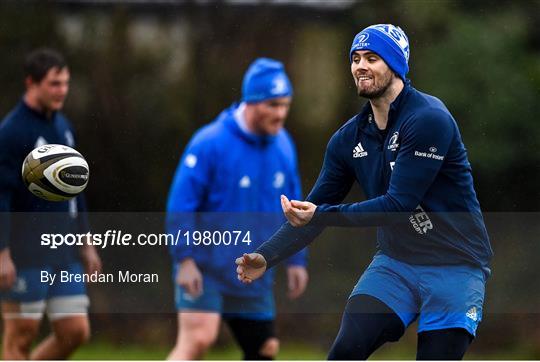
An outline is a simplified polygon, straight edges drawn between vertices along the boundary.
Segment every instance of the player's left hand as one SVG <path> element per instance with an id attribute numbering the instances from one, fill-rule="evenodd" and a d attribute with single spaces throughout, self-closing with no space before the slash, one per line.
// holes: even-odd
<path id="1" fill-rule="evenodd" d="M 308 224 L 311 220 L 314 214 L 317 207 L 316 205 L 310 202 L 305 201 L 289 200 L 285 195 L 281 195 L 281 205 L 284 213 L 287 219 L 292 226 L 296 227 L 300 227 Z"/>
<path id="2" fill-rule="evenodd" d="M 288 297 L 291 299 L 295 299 L 301 296 L 304 292 L 307 286 L 309 278 L 308 273 L 305 267 L 296 265 L 291 266 L 287 267 L 288 287 Z"/>
<path id="3" fill-rule="evenodd" d="M 101 273 L 102 269 L 102 263 L 100 258 L 94 246 L 92 245 L 85 245 L 80 249 L 80 254 L 86 273 L 90 274 L 97 273 Z"/>
<path id="4" fill-rule="evenodd" d="M 236 259 L 235 262 L 238 267 L 236 268 L 238 280 L 245 284 L 248 284 L 262 276 L 266 270 L 267 266 L 267 263 L 265 259 L 261 254 L 255 253 L 249 253 L 251 254 L 244 253 L 243 256 Z"/>
<path id="5" fill-rule="evenodd" d="M 12 260 L 9 248 L 5 248 L 0 251 L 0 290 L 4 289 L 8 289 L 12 287 L 15 282 L 17 277 L 17 273 L 15 265 Z"/>

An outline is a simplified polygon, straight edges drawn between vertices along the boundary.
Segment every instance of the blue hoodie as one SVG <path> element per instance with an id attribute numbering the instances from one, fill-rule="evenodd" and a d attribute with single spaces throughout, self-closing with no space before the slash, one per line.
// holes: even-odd
<path id="1" fill-rule="evenodd" d="M 309 244 L 326 226 L 378 226 L 378 252 L 411 264 L 432 265 L 471 264 L 482 268 L 489 274 L 488 264 L 493 254 L 473 184 L 471 169 L 457 124 L 443 103 L 437 98 L 420 92 L 407 84 L 390 107 L 386 131 L 382 131 L 377 128 L 369 101 L 361 112 L 343 125 L 329 141 L 322 169 L 318 179 L 307 199 L 318 206 L 314 217 L 308 225 L 296 229 L 287 223 L 266 243 L 256 251 L 264 256 L 270 267 L 289 255 Z M 360 184 L 368 200 L 349 204 L 340 204 L 349 191 L 355 180 Z"/>
<path id="2" fill-rule="evenodd" d="M 238 281 L 234 269 L 234 261 L 238 256 L 255 248 L 270 237 L 276 228 L 284 222 L 280 202 L 281 193 L 296 199 L 301 197 L 301 189 L 298 175 L 296 151 L 288 133 L 283 129 L 275 136 L 259 136 L 248 133 L 241 129 L 235 115 L 239 105 L 235 104 L 223 112 L 212 122 L 196 132 L 185 149 L 172 183 L 167 206 L 167 232 L 176 234 L 178 229 L 185 231 L 243 231 L 237 245 L 215 245 L 211 246 L 187 244 L 186 238 L 169 249 L 175 264 L 189 257 L 193 258 L 205 276 L 218 282 L 224 294 L 239 296 L 253 296 L 272 289 L 273 273 L 267 273 L 260 284 L 244 285 Z M 291 265 L 306 265 L 306 252 L 302 251 L 288 259 Z M 251 244 L 244 242 L 248 230 Z"/>

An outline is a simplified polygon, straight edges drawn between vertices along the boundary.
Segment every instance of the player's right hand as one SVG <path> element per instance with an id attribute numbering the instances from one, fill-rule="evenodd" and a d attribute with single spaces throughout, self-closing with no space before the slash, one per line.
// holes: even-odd
<path id="1" fill-rule="evenodd" d="M 245 254 L 241 257 L 237 258 L 235 262 L 238 266 L 236 270 L 238 275 L 238 279 L 242 282 L 247 284 L 261 277 L 264 273 L 266 271 L 267 263 L 265 259 L 261 254 L 255 253 L 251 253 L 249 254 Z"/>
<path id="2" fill-rule="evenodd" d="M 4 250 L 0 251 L 0 289 L 4 289 L 4 290 L 8 289 L 12 287 L 16 279 L 16 269 L 11 257 L 9 249 L 5 248 Z"/>
<path id="3" fill-rule="evenodd" d="M 194 297 L 198 297 L 202 294 L 203 290 L 203 278 L 202 274 L 193 259 L 189 258 L 184 260 L 180 263 L 176 277 L 176 283 L 180 286 L 184 288 L 188 294 Z"/>

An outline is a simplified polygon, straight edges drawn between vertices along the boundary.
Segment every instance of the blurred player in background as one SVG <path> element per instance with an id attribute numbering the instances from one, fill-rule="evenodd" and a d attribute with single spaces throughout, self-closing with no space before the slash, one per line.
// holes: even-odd
<path id="1" fill-rule="evenodd" d="M 88 300 L 84 283 L 68 282 L 62 283 L 58 281 L 60 271 L 83 273 L 83 265 L 87 273 L 100 272 L 101 262 L 93 246 L 86 246 L 79 248 L 64 246 L 54 250 L 40 246 L 41 233 L 88 233 L 88 224 L 85 216 L 77 213 L 85 210 L 84 200 L 82 196 L 63 202 L 52 202 L 39 199 L 27 190 L 21 178 L 21 166 L 26 155 L 36 147 L 46 144 L 61 144 L 74 147 L 74 138 L 72 128 L 65 116 L 60 113 L 68 93 L 70 74 L 63 56 L 52 49 L 41 48 L 34 51 L 27 58 L 24 66 L 26 92 L 19 102 L 0 124 L 0 285 L 2 301 L 3 332 L 2 351 L 4 359 L 64 359 L 89 338 L 90 330 L 87 314 Z M 51 324 L 52 333 L 31 351 L 31 346 L 38 333 L 41 320 L 45 311 Z M 58 273 L 56 283 L 41 282 L 41 272 Z"/>
<path id="2" fill-rule="evenodd" d="M 247 217 L 259 225 L 250 236 L 256 246 L 268 239 L 276 228 L 284 221 L 279 200 L 279 194 L 301 196 L 295 147 L 290 136 L 283 128 L 291 103 L 292 87 L 282 64 L 272 59 L 260 58 L 251 64 L 244 77 L 242 89 L 242 102 L 225 110 L 211 123 L 196 132 L 185 149 L 172 184 L 167 207 L 169 233 L 185 228 L 185 218 L 180 213 L 199 213 L 226 212 L 228 219 Z M 231 261 L 239 250 L 250 250 L 254 245 L 220 246 L 188 246 L 184 243 L 171 248 L 176 285 L 175 299 L 178 315 L 178 335 L 176 344 L 168 359 L 184 360 L 200 358 L 216 339 L 221 319 L 225 320 L 243 351 L 245 359 L 273 359 L 278 351 L 279 343 L 274 330 L 275 309 L 273 295 L 273 275 L 267 275 L 260 285 L 243 286 L 230 271 Z M 287 275 L 290 298 L 296 298 L 304 292 L 308 278 L 306 268 L 305 251 L 300 251 L 288 259 Z M 276 215 L 275 222 L 265 222 Z M 240 227 L 232 221 L 231 228 Z"/>
<path id="3" fill-rule="evenodd" d="M 346 360 L 365 360 L 379 347 L 388 341 L 397 341 L 412 322 L 418 320 L 417 360 L 461 359 L 473 339 L 482 316 L 485 287 L 492 251 L 473 184 L 471 169 L 457 124 L 443 103 L 439 99 L 415 90 L 407 79 L 409 52 L 409 40 L 401 29 L 389 24 L 379 24 L 367 28 L 356 35 L 350 50 L 351 70 L 359 96 L 369 99 L 361 112 L 340 128 L 329 141 L 319 178 L 305 202 L 281 198 L 282 206 L 288 221 L 271 239 L 256 250 L 237 259 L 238 279 L 248 284 L 263 275 L 266 270 L 307 245 L 327 226 L 378 226 L 378 251 L 349 297 L 338 335 L 329 354 L 329 359 Z M 340 204 L 356 179 L 369 200 L 350 204 Z"/>

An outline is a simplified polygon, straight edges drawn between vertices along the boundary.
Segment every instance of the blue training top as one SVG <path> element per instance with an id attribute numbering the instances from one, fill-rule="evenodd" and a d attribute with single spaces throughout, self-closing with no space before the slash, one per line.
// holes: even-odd
<path id="1" fill-rule="evenodd" d="M 284 129 L 275 136 L 259 136 L 247 133 L 240 128 L 235 115 L 239 106 L 235 104 L 222 112 L 212 123 L 203 127 L 195 133 L 186 148 L 178 166 L 171 186 L 167 207 L 167 231 L 175 235 L 178 229 L 196 231 L 228 231 L 241 230 L 242 234 L 236 245 L 225 245 L 224 241 L 212 236 L 212 245 L 193 245 L 193 236 L 189 246 L 185 236 L 178 245 L 170 247 L 173 262 L 177 263 L 188 257 L 193 258 L 205 276 L 217 281 L 223 294 L 243 296 L 254 296 L 272 289 L 273 273 L 268 273 L 259 284 L 245 285 L 239 282 L 233 269 L 235 258 L 252 250 L 270 237 L 275 230 L 284 222 L 280 201 L 281 193 L 297 199 L 302 196 L 298 173 L 296 152 L 291 137 Z M 288 259 L 290 265 L 306 265 L 306 251 L 304 250 Z M 243 241 L 249 229 L 252 245 Z"/>
<path id="2" fill-rule="evenodd" d="M 22 99 L 0 124 L 0 250 L 8 246 L 16 267 L 39 267 L 47 265 L 63 265 L 79 261 L 78 248 L 71 246 L 61 246 L 53 250 L 41 245 L 41 234 L 46 233 L 88 233 L 85 199 L 80 195 L 70 201 L 52 202 L 41 199 L 33 195 L 25 186 L 20 173 L 24 159 L 33 149 L 44 144 L 63 144 L 74 148 L 73 132 L 68 120 L 59 112 L 54 112 L 50 118 L 28 107 Z"/>
<path id="3" fill-rule="evenodd" d="M 314 217 L 308 225 L 296 229 L 286 222 L 271 239 L 256 251 L 264 256 L 270 267 L 297 250 L 306 246 L 327 226 L 378 226 L 378 252 L 404 262 L 427 265 L 473 264 L 486 269 L 493 254 L 477 198 L 474 190 L 470 164 L 456 122 L 442 102 L 435 97 L 419 92 L 407 83 L 401 93 L 390 106 L 387 129 L 382 131 L 377 128 L 369 101 L 361 112 L 346 123 L 334 134 L 328 144 L 321 173 L 307 200 L 318 205 Z M 349 204 L 339 204 L 348 193 L 355 179 L 360 184 L 368 200 Z"/>

